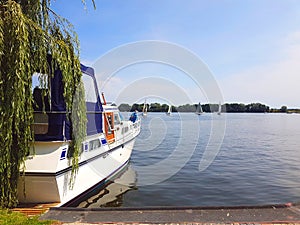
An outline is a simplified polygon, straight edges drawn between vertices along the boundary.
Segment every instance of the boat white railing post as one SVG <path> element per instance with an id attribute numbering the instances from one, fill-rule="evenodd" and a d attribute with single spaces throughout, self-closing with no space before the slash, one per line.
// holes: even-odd
<path id="1" fill-rule="evenodd" d="M 63 121 L 63 140 L 66 141 L 65 128 L 65 121 Z"/>

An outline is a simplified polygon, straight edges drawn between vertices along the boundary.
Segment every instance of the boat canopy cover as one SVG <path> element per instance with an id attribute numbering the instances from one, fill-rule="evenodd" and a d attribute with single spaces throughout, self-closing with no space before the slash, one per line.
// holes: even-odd
<path id="1" fill-rule="evenodd" d="M 92 77 L 93 77 L 93 80 L 95 78 L 94 69 L 92 67 L 88 67 L 82 64 L 81 65 L 81 71 L 86 74 Z"/>
<path id="2" fill-rule="evenodd" d="M 86 102 L 87 114 L 87 121 L 88 119 L 87 126 L 87 135 L 92 135 L 97 133 L 101 133 L 103 132 L 102 127 L 102 115 L 103 109 L 100 98 L 96 80 L 93 68 L 85 66 L 81 63 L 81 70 L 84 74 L 89 76 L 93 79 L 94 85 L 94 87 L 87 87 L 90 88 L 94 88 L 97 98 L 97 102 Z"/>
<path id="3" fill-rule="evenodd" d="M 46 109 L 48 117 L 48 132 L 45 134 L 35 134 L 35 141 L 55 141 L 72 140 L 72 128 L 71 121 L 67 118 L 66 113 L 66 105 L 63 94 L 63 83 L 62 74 L 61 70 L 58 69 L 54 71 L 54 76 L 50 80 L 50 84 L 51 91 L 50 112 Z M 93 68 L 81 65 L 81 69 L 84 75 L 85 74 L 92 77 L 94 81 L 94 88 L 96 92 L 97 98 L 97 102 L 86 102 L 87 112 L 87 120 L 88 118 L 87 127 L 87 135 L 90 135 L 102 132 L 102 112 L 103 110 L 98 91 L 97 84 L 95 79 L 94 72 Z M 91 86 L 87 88 L 92 88 Z"/>

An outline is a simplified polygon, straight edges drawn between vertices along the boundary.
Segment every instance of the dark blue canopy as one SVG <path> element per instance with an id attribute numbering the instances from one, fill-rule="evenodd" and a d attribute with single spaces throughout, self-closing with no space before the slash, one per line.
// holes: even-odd
<path id="1" fill-rule="evenodd" d="M 87 135 L 90 135 L 103 132 L 102 127 L 102 113 L 103 109 L 100 98 L 99 93 L 99 92 L 93 68 L 85 66 L 81 63 L 81 70 L 83 73 L 83 75 L 87 75 L 91 77 L 92 78 L 94 83 L 94 87 L 87 87 L 90 88 L 94 88 L 97 98 L 97 102 L 86 102 L 87 114 L 87 121 L 88 119 L 87 128 Z"/>
<path id="2" fill-rule="evenodd" d="M 93 77 L 94 80 L 95 78 L 94 69 L 92 67 L 88 67 L 82 64 L 81 65 L 81 71 L 86 74 L 92 77 Z"/>
<path id="3" fill-rule="evenodd" d="M 49 141 L 68 140 L 72 140 L 72 127 L 70 119 L 67 118 L 66 105 L 63 95 L 63 85 L 62 72 L 58 69 L 54 72 L 54 76 L 50 79 L 51 97 L 50 106 L 50 110 L 46 109 L 48 117 L 48 132 L 45 134 L 39 134 L 35 135 L 35 141 Z M 83 76 L 86 75 L 91 76 L 94 82 L 94 87 L 85 87 L 88 88 L 94 88 L 97 98 L 97 102 L 86 102 L 87 112 L 87 135 L 90 135 L 102 132 L 102 112 L 103 110 L 101 102 L 95 77 L 93 68 L 85 66 L 81 64 L 81 71 L 83 72 Z"/>

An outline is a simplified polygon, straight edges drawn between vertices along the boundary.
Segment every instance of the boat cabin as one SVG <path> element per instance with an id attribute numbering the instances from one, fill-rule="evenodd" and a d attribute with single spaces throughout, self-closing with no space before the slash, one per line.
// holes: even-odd
<path id="1" fill-rule="evenodd" d="M 60 70 L 56 70 L 53 77 L 47 79 L 48 83 L 44 86 L 50 87 L 50 90 L 43 88 L 39 82 L 40 78 L 39 79 L 40 74 L 35 74 L 33 77 L 33 83 L 35 86 L 33 89 L 33 95 L 34 101 L 33 105 L 34 111 L 34 121 L 33 128 L 35 136 L 35 141 L 65 141 L 72 140 L 72 125 L 68 116 L 72 117 L 71 112 L 66 112 L 66 104 L 63 95 L 63 85 L 62 74 Z M 87 114 L 87 136 L 103 132 L 102 127 L 102 115 L 103 109 L 99 94 L 94 72 L 92 68 L 81 65 L 81 70 L 83 74 L 82 78 L 85 88 L 85 95 Z"/>

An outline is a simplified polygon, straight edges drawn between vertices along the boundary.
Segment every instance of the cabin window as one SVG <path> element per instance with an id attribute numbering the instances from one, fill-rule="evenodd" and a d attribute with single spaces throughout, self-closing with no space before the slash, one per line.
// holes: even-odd
<path id="1" fill-rule="evenodd" d="M 82 78 L 84 86 L 85 92 L 85 98 L 86 102 L 97 102 L 97 96 L 95 90 L 94 84 L 94 80 L 90 76 L 83 74 Z"/>
<path id="2" fill-rule="evenodd" d="M 89 141 L 89 150 L 92 151 L 93 150 L 101 147 L 101 144 L 99 139 L 97 139 Z"/>
<path id="3" fill-rule="evenodd" d="M 48 84 L 48 77 L 46 74 L 34 73 L 32 77 L 32 92 L 34 103 L 33 101 L 34 119 L 34 123 L 32 129 L 33 127 L 34 134 L 46 134 L 48 131 L 48 116 L 45 112 L 50 110 L 50 104 L 49 99 L 47 95 L 48 89 L 47 90 Z"/>
<path id="4" fill-rule="evenodd" d="M 124 119 L 121 113 L 119 113 L 120 120 L 123 121 Z"/>
<path id="5" fill-rule="evenodd" d="M 50 104 L 48 96 L 48 76 L 45 74 L 34 73 L 32 77 L 32 93 L 34 101 L 33 106 L 33 108 L 35 112 L 48 111 L 50 110 Z"/>
<path id="6" fill-rule="evenodd" d="M 113 127 L 112 115 L 111 114 L 107 114 L 108 127 L 107 134 L 111 134 L 112 132 L 112 130 L 114 126 Z"/>
<path id="7" fill-rule="evenodd" d="M 38 73 L 34 73 L 32 76 L 32 91 L 33 91 L 35 87 L 40 88 L 48 88 L 48 75 L 46 74 Z"/>
<path id="8" fill-rule="evenodd" d="M 130 130 L 129 129 L 126 125 L 126 127 L 123 127 L 122 130 L 122 134 L 126 133 Z"/>
<path id="9" fill-rule="evenodd" d="M 89 149 L 89 143 L 88 142 L 84 142 L 82 145 L 82 152 L 87 152 Z"/>
<path id="10" fill-rule="evenodd" d="M 119 125 L 121 123 L 120 120 L 119 114 L 114 114 L 114 123 L 115 125 Z"/>

